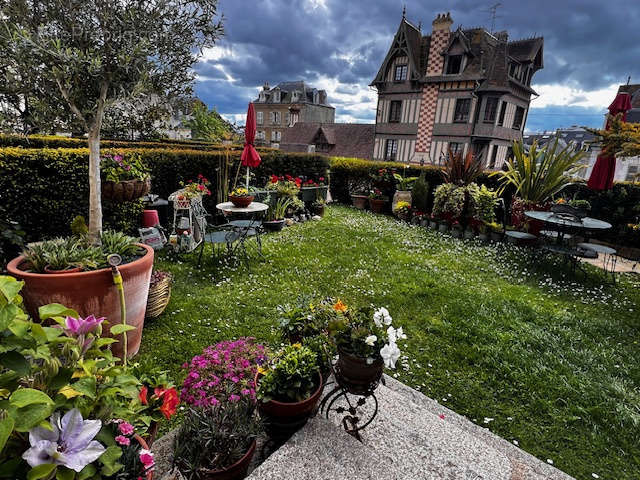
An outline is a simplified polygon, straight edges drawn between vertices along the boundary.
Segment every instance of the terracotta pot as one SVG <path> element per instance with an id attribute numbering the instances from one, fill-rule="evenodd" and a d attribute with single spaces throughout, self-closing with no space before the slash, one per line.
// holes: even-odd
<path id="1" fill-rule="evenodd" d="M 229 201 L 231 201 L 235 207 L 240 208 L 245 208 L 249 206 L 253 201 L 254 200 L 254 196 L 233 196 L 229 195 Z"/>
<path id="2" fill-rule="evenodd" d="M 151 178 L 147 178 L 144 180 L 137 180 L 139 179 L 116 182 L 107 181 L 102 182 L 101 188 L 102 196 L 105 199 L 115 202 L 125 202 L 134 200 L 148 194 L 151 188 Z"/>
<path id="3" fill-rule="evenodd" d="M 246 477 L 248 469 L 255 452 L 257 444 L 255 438 L 244 456 L 234 464 L 226 468 L 219 470 L 204 470 L 204 477 L 211 480 L 231 480 L 242 479 Z"/>
<path id="4" fill-rule="evenodd" d="M 270 231 L 274 231 L 273 232 L 282 230 L 285 224 L 285 219 L 269 221 L 264 221 L 262 224 L 265 229 L 265 230 Z"/>
<path id="5" fill-rule="evenodd" d="M 113 326 L 121 322 L 120 304 L 119 295 L 114 284 L 110 267 L 94 271 L 70 273 L 62 273 L 54 275 L 26 272 L 19 268 L 24 262 L 24 257 L 20 256 L 11 261 L 7 266 L 8 273 L 26 283 L 21 292 L 27 311 L 34 319 L 38 319 L 38 307 L 51 303 L 59 303 L 75 310 L 83 317 L 93 314 L 97 317 L 102 316 Z M 128 332 L 128 353 L 130 357 L 137 353 L 141 340 L 150 281 L 153 266 L 154 252 L 150 246 L 138 244 L 145 252 L 144 256 L 130 263 L 124 264 L 118 267 L 123 279 L 128 324 L 137 328 Z M 123 356 L 121 341 L 112 345 L 112 351 L 119 356 Z M 105 335 L 108 335 L 108 328 L 104 328 Z"/>
<path id="6" fill-rule="evenodd" d="M 56 275 L 57 274 L 74 273 L 82 271 L 82 267 L 75 267 L 62 270 L 58 270 L 50 268 L 48 265 L 44 267 L 45 273 L 50 274 Z"/>
<path id="7" fill-rule="evenodd" d="M 368 196 L 362 195 L 351 195 L 352 202 L 354 207 L 358 209 L 364 210 L 367 208 L 368 202 Z"/>
<path id="8" fill-rule="evenodd" d="M 371 391 L 376 387 L 382 376 L 384 364 L 382 358 L 378 358 L 371 363 L 367 363 L 367 359 L 351 354 L 339 349 L 339 354 L 336 366 L 336 374 L 338 382 L 346 388 L 350 393 L 357 394 L 363 394 Z"/>
<path id="9" fill-rule="evenodd" d="M 150 450 L 150 448 L 146 441 L 139 435 L 138 434 L 134 434 L 133 438 L 137 441 L 141 448 L 146 450 Z M 148 480 L 153 480 L 153 470 L 152 470 L 145 474 L 145 479 Z"/>
<path id="10" fill-rule="evenodd" d="M 258 401 L 258 411 L 267 424 L 267 432 L 273 437 L 283 437 L 292 433 L 305 424 L 313 412 L 321 396 L 324 386 L 321 373 L 318 371 L 318 387 L 314 393 L 308 398 L 299 402 L 283 402 L 272 400 L 265 402 Z M 258 388 L 260 374 L 257 373 L 255 379 L 256 391 Z"/>
<path id="11" fill-rule="evenodd" d="M 395 208 L 398 202 L 402 201 L 407 202 L 411 205 L 412 201 L 412 196 L 411 191 L 406 191 L 396 190 L 393 196 L 392 205 L 392 210 L 395 211 Z"/>
<path id="12" fill-rule="evenodd" d="M 319 206 L 315 206 L 313 210 L 315 215 L 317 215 L 321 217 L 323 217 L 325 212 L 325 206 L 323 205 Z"/>
<path id="13" fill-rule="evenodd" d="M 386 203 L 387 205 L 387 200 L 383 199 L 374 199 L 370 198 L 369 201 L 371 211 L 375 213 L 383 213 L 385 209 Z"/>

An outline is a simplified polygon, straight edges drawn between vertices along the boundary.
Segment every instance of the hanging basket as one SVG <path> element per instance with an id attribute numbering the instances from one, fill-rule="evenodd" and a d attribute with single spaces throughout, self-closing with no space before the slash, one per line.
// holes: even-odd
<path id="1" fill-rule="evenodd" d="M 171 298 L 171 289 L 172 279 L 171 275 L 168 275 L 150 286 L 148 297 L 145 317 L 148 319 L 156 318 L 162 314 L 166 308 Z"/>
<path id="2" fill-rule="evenodd" d="M 115 202 L 127 202 L 135 200 L 149 193 L 151 186 L 150 176 L 145 179 L 143 180 L 136 179 L 116 182 L 110 181 L 103 181 L 101 189 L 103 198 Z"/>

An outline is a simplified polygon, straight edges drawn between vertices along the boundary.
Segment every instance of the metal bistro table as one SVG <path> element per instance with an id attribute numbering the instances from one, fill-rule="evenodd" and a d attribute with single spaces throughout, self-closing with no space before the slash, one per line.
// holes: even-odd
<path id="1" fill-rule="evenodd" d="M 594 231 L 604 230 L 612 228 L 611 224 L 601 220 L 588 217 L 579 218 L 568 215 L 546 211 L 525 211 L 525 216 L 542 222 L 548 225 L 552 229 L 558 232 L 556 239 L 556 245 L 546 247 L 547 251 L 563 255 L 571 260 L 574 270 L 576 266 L 584 272 L 578 265 L 578 257 L 586 257 L 597 258 L 598 252 L 594 248 L 581 246 L 586 244 L 578 245 L 578 247 L 572 247 L 563 245 L 564 235 L 572 231 L 584 232 L 585 236 Z"/>
<path id="2" fill-rule="evenodd" d="M 238 248 L 242 248 L 245 256 L 245 260 L 248 266 L 248 257 L 245 244 L 246 240 L 251 236 L 255 235 L 259 254 L 262 255 L 261 240 L 260 238 L 261 222 L 257 217 L 268 209 L 269 205 L 259 202 L 253 202 L 247 207 L 235 207 L 232 202 L 225 202 L 216 205 L 216 209 L 220 210 L 224 214 L 235 214 L 249 218 L 242 220 L 231 220 L 229 223 L 238 234 L 237 245 L 230 253 L 234 254 Z"/>

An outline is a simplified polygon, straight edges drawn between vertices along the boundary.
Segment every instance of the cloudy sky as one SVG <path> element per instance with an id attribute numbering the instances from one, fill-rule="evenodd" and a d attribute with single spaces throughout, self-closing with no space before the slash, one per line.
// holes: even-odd
<path id="1" fill-rule="evenodd" d="M 215 48 L 207 50 L 197 66 L 196 95 L 229 119 L 243 123 L 248 101 L 256 97 L 260 86 L 267 80 L 272 86 L 282 81 L 303 80 L 328 92 L 330 103 L 336 107 L 336 121 L 374 123 L 376 92 L 368 86 L 383 60 L 401 19 L 402 7 L 406 2 L 407 18 L 414 23 L 422 22 L 424 33 L 431 30 L 431 22 L 437 13 L 449 9 L 457 27 L 492 26 L 489 8 L 496 0 L 220 0 L 220 9 L 224 16 L 225 36 Z M 640 0 L 501 0 L 495 21 L 495 30 L 508 30 L 510 39 L 544 35 L 544 68 L 534 76 L 533 87 L 540 95 L 532 101 L 526 130 L 537 131 L 573 125 L 600 126 L 606 108 L 613 98 L 619 84 L 625 83 L 630 75 L 632 83 L 640 83 Z"/>

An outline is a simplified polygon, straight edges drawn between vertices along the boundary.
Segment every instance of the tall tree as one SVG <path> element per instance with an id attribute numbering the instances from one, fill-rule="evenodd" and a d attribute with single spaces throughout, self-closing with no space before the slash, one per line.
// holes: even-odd
<path id="1" fill-rule="evenodd" d="M 99 244 L 102 225 L 102 211 L 100 197 L 100 138 L 105 109 L 144 92 L 153 93 L 190 94 L 194 78 L 192 67 L 204 48 L 212 46 L 222 33 L 222 22 L 217 10 L 217 0 L 0 0 L 0 53 L 15 62 L 16 70 L 22 72 L 24 82 L 39 82 L 50 98 L 61 99 L 78 120 L 88 136 L 89 156 L 89 235 L 92 243 Z"/>
<path id="2" fill-rule="evenodd" d="M 207 106 L 199 100 L 195 100 L 193 105 L 192 118 L 187 124 L 191 129 L 193 138 L 197 139 L 213 141 L 219 141 L 225 139 L 232 139 L 234 132 L 232 125 L 228 122 L 214 109 L 209 110 Z"/>

